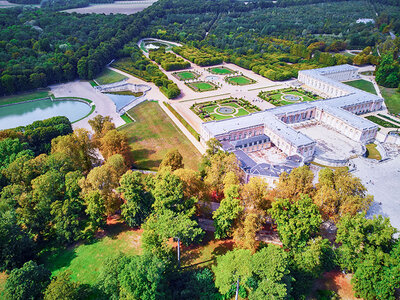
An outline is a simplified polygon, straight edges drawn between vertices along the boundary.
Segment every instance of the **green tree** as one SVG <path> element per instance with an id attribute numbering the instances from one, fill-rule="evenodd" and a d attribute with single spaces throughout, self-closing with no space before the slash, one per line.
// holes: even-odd
<path id="1" fill-rule="evenodd" d="M 339 258 L 339 262 L 342 268 L 347 269 L 352 272 L 355 272 L 358 266 L 365 258 L 367 251 L 371 248 L 377 251 L 381 250 L 388 254 L 393 245 L 393 235 L 398 231 L 393 227 L 391 226 L 389 218 L 384 218 L 380 215 L 371 219 L 365 218 L 365 213 L 354 216 L 346 216 L 341 219 L 337 226 L 337 233 L 336 242 L 341 244 L 338 250 Z"/>
<path id="2" fill-rule="evenodd" d="M 121 206 L 121 214 L 128 225 L 132 227 L 141 225 L 151 212 L 151 206 L 153 202 L 153 199 L 150 193 L 147 192 L 144 184 L 143 183 L 142 174 L 139 172 L 134 172 L 130 170 L 121 177 L 120 181 L 120 185 L 117 189 L 122 195 L 124 202 Z"/>
<path id="3" fill-rule="evenodd" d="M 222 294 L 228 293 L 232 286 L 237 284 L 236 283 L 239 278 L 240 283 L 246 283 L 252 274 L 251 263 L 252 259 L 250 250 L 244 249 L 236 249 L 228 252 L 224 255 L 217 257 L 216 264 L 212 269 L 215 275 L 215 284 L 216 286 Z"/>
<path id="4" fill-rule="evenodd" d="M 257 286 L 252 293 L 250 293 L 249 299 L 285 299 L 290 296 L 291 286 L 293 279 L 290 274 L 289 265 L 289 258 L 287 253 L 283 249 L 275 245 L 269 244 L 253 255 L 251 259 L 251 267 L 254 277 L 257 282 Z"/>
<path id="5" fill-rule="evenodd" d="M 38 266 L 35 262 L 29 261 L 24 264 L 21 268 L 12 270 L 6 282 L 4 291 L 5 299 L 9 300 L 32 299 L 41 299 L 46 288 L 50 281 L 50 277 L 51 273 L 46 268 L 41 265 Z"/>
<path id="6" fill-rule="evenodd" d="M 47 287 L 44 293 L 44 300 L 68 300 L 72 299 L 77 300 L 82 299 L 86 299 L 86 296 L 83 290 L 78 283 L 72 282 L 70 276 L 70 272 L 65 271 L 60 273 L 55 277 L 51 281 Z"/>
<path id="7" fill-rule="evenodd" d="M 155 256 L 145 255 L 134 256 L 128 264 L 123 268 L 118 277 L 120 284 L 120 298 L 125 299 L 136 299 L 149 300 L 164 299 L 168 296 L 167 288 L 167 284 L 165 272 L 166 272 L 167 264 L 162 260 Z"/>
<path id="8" fill-rule="evenodd" d="M 106 259 L 102 265 L 102 267 L 99 272 L 97 288 L 98 288 L 106 295 L 107 299 L 114 300 L 119 299 L 120 287 L 120 283 L 118 277 L 122 270 L 130 261 L 130 257 L 127 256 L 121 253 L 120 253 L 114 257 L 110 257 Z"/>
<path id="9" fill-rule="evenodd" d="M 278 199 L 276 202 L 272 203 L 272 207 L 269 211 L 270 215 L 276 222 L 279 235 L 284 247 L 291 249 L 294 249 L 305 246 L 307 242 L 314 234 L 318 232 L 322 221 L 318 208 L 309 197 L 303 196 L 297 201 L 293 201 L 286 199 Z"/>
<path id="10" fill-rule="evenodd" d="M 231 185 L 224 191 L 225 197 L 221 202 L 219 208 L 213 212 L 213 215 L 215 231 L 214 235 L 218 239 L 224 238 L 231 235 L 234 222 L 238 217 L 240 213 L 244 208 L 241 203 L 239 192 L 240 186 L 238 185 Z"/>
<path id="11" fill-rule="evenodd" d="M 14 268 L 21 267 L 23 263 L 30 259 L 34 257 L 34 244 L 30 237 L 18 226 L 16 214 L 11 210 L 1 213 L 0 211 L 0 270 L 10 270 Z"/>
<path id="12" fill-rule="evenodd" d="M 400 271 L 399 266 L 399 257 L 393 258 L 388 254 L 379 249 L 368 248 L 362 260 L 358 266 L 351 281 L 357 297 L 360 297 L 367 300 L 382 299 L 395 299 L 395 289 L 400 286 L 400 280 L 398 271 Z M 395 270 L 398 272 L 396 273 L 389 272 Z M 388 272 L 393 273 L 388 276 Z"/>

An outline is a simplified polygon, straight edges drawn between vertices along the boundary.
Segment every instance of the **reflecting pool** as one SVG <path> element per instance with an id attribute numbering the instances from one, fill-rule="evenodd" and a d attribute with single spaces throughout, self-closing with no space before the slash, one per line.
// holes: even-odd
<path id="1" fill-rule="evenodd" d="M 20 103 L 10 106 L 0 107 L 0 130 L 5 129 L 28 125 L 37 120 L 41 120 L 57 116 L 65 116 L 72 122 L 76 121 L 85 116 L 90 112 L 91 108 L 88 104 L 76 101 L 69 100 L 53 101 L 49 99 L 42 100 L 31 102 Z"/>

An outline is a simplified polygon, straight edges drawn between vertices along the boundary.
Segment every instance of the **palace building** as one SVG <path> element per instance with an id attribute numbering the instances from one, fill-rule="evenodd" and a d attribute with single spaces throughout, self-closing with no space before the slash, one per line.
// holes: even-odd
<path id="1" fill-rule="evenodd" d="M 242 163 L 242 167 L 249 176 L 261 176 L 275 178 L 283 171 L 287 171 L 292 168 L 314 159 L 316 150 L 317 142 L 313 139 L 295 128 L 302 125 L 306 126 L 314 124 L 318 124 L 340 134 L 357 143 L 364 145 L 374 141 L 379 126 L 357 115 L 382 109 L 383 99 L 376 95 L 371 94 L 341 83 L 341 81 L 353 80 L 358 78 L 357 68 L 349 65 L 336 66 L 318 69 L 299 71 L 298 80 L 303 83 L 306 89 L 313 89 L 328 96 L 327 99 L 310 102 L 304 102 L 278 107 L 244 116 L 218 121 L 213 121 L 202 124 L 201 140 L 204 144 L 208 139 L 215 138 L 221 142 L 225 151 L 234 152 Z M 256 162 L 250 157 L 251 153 L 267 149 L 274 146 L 286 155 L 286 161 L 277 164 L 271 163 Z"/>

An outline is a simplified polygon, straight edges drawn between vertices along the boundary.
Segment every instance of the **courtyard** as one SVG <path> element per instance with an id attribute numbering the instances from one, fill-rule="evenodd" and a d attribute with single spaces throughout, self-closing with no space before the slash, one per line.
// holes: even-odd
<path id="1" fill-rule="evenodd" d="M 254 160 L 257 163 L 262 164 L 260 163 L 277 164 L 284 163 L 286 160 L 287 155 L 286 155 L 280 150 L 275 146 L 270 147 L 270 148 L 252 152 L 248 153 L 248 156 Z"/>
<path id="2" fill-rule="evenodd" d="M 258 107 L 249 103 L 249 102 L 243 99 L 235 100 L 237 99 L 230 98 L 214 101 L 205 102 L 198 104 L 193 104 L 190 109 L 197 115 L 205 122 L 215 120 L 221 120 L 247 115 L 254 112 L 259 111 Z"/>
<path id="3" fill-rule="evenodd" d="M 317 123 L 315 124 L 307 125 L 296 129 L 311 138 L 317 142 L 315 153 L 316 157 L 325 158 L 331 160 L 344 160 L 362 154 L 362 147 L 360 143 L 356 142 L 336 131 L 326 126 Z"/>

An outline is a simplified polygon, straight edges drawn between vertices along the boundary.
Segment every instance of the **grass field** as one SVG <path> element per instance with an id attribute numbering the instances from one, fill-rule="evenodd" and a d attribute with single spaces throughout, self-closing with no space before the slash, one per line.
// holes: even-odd
<path id="1" fill-rule="evenodd" d="M 197 92 L 203 92 L 207 91 L 216 90 L 218 87 L 215 85 L 209 82 L 194 82 L 190 83 L 186 83 L 186 85 L 190 87 L 192 89 Z"/>
<path id="2" fill-rule="evenodd" d="M 397 115 L 400 115 L 400 92 L 396 90 L 398 89 L 392 88 L 388 88 L 380 87 L 382 95 L 385 99 L 385 103 L 390 113 Z"/>
<path id="3" fill-rule="evenodd" d="M 113 83 L 121 81 L 128 78 L 121 74 L 106 68 L 107 69 L 103 70 L 95 80 L 100 85 Z"/>
<path id="4" fill-rule="evenodd" d="M 177 72 L 173 73 L 173 77 L 174 76 L 181 81 L 194 79 L 199 77 L 200 76 L 195 73 L 190 71 L 184 71 L 180 72 Z"/>
<path id="5" fill-rule="evenodd" d="M 225 75 L 234 73 L 234 71 L 226 67 L 220 66 L 222 67 L 215 67 L 209 68 L 209 71 L 214 74 L 221 75 Z"/>
<path id="6" fill-rule="evenodd" d="M 33 100 L 43 98 L 50 96 L 50 89 L 43 89 L 32 92 L 29 92 L 21 93 L 14 95 L 2 97 L 0 97 L 0 105 L 10 104 L 22 102 L 30 100 Z"/>
<path id="7" fill-rule="evenodd" d="M 376 148 L 376 144 L 368 144 L 366 145 L 367 151 L 367 158 L 372 159 L 381 160 L 382 158 L 379 152 Z"/>
<path id="8" fill-rule="evenodd" d="M 60 272 L 67 270 L 71 271 L 71 278 L 77 282 L 93 285 L 97 282 L 98 274 L 106 258 L 117 256 L 119 252 L 128 255 L 140 254 L 140 236 L 141 232 L 138 230 L 134 231 L 129 229 L 124 225 L 120 223 L 116 223 L 108 226 L 105 237 L 97 239 L 92 244 L 83 244 L 65 249 L 61 249 L 51 253 L 45 253 L 40 261 L 52 272 L 52 275 L 56 275 Z"/>
<path id="9" fill-rule="evenodd" d="M 229 77 L 225 80 L 229 83 L 233 85 L 247 85 L 255 83 L 257 81 L 254 81 L 254 80 L 242 75 L 239 76 Z"/>
<path id="10" fill-rule="evenodd" d="M 342 82 L 345 84 L 362 90 L 376 95 L 377 94 L 375 90 L 374 86 L 371 82 L 361 79 L 359 80 L 350 81 L 346 82 Z"/>
<path id="11" fill-rule="evenodd" d="M 397 125 L 389 121 L 387 121 L 383 119 L 376 116 L 369 116 L 365 117 L 365 118 L 385 128 L 400 128 L 400 126 Z"/>
<path id="12" fill-rule="evenodd" d="M 164 112 L 157 102 L 144 102 L 128 111 L 128 113 L 137 121 L 126 125 L 121 130 L 127 134 L 130 143 L 135 164 L 135 168 L 150 170 L 157 170 L 160 163 L 166 153 L 173 148 L 177 148 L 182 155 L 185 167 L 197 170 L 201 155 L 186 137 L 176 126 L 170 118 Z"/>

